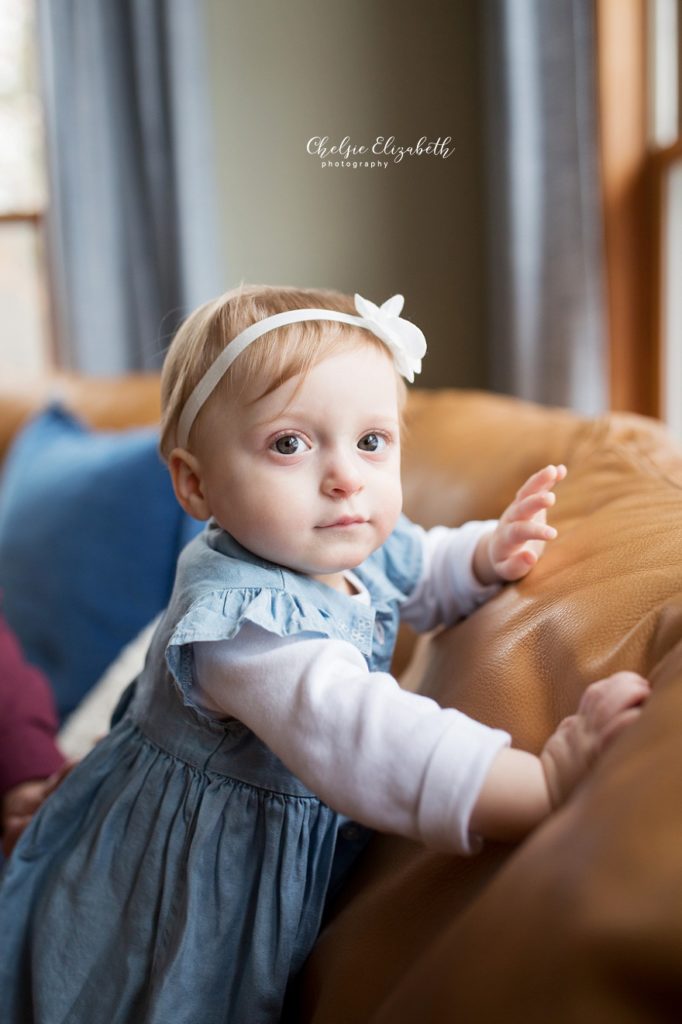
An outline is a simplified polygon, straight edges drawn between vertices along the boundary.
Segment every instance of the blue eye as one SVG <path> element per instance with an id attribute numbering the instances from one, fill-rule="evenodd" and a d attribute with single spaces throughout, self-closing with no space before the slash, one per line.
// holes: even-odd
<path id="1" fill-rule="evenodd" d="M 369 433 L 360 439 L 357 446 L 360 450 L 373 453 L 384 450 L 386 446 L 386 439 L 382 436 L 375 433 Z"/>
<path id="2" fill-rule="evenodd" d="M 285 455 L 292 455 L 299 454 L 308 447 L 302 439 L 295 435 L 283 435 L 274 442 L 272 447 L 280 454 Z"/>

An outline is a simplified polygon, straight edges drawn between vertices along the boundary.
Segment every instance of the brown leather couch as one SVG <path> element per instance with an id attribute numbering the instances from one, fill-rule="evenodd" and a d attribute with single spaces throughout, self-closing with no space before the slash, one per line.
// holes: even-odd
<path id="1" fill-rule="evenodd" d="M 414 390 L 410 396 L 404 465 L 406 512 L 426 526 L 496 516 L 529 473 L 549 462 L 564 462 L 570 469 L 549 519 L 560 532 L 535 570 L 454 628 L 417 644 L 403 635 L 397 657 L 402 665 L 413 654 L 404 682 L 489 723 L 509 730 L 518 746 L 537 752 L 560 718 L 572 711 L 587 683 L 624 667 L 650 676 L 655 690 L 638 723 L 616 741 L 571 801 L 517 848 L 490 845 L 472 860 L 436 854 L 398 837 L 376 836 L 323 932 L 301 980 L 298 1020 L 312 1024 L 424 1024 L 451 1022 L 619 1023 L 682 1020 L 682 451 L 658 423 L 623 413 L 592 420 L 498 396 L 470 392 Z M 59 387 L 66 402 L 99 427 L 152 422 L 158 417 L 158 380 L 151 376 L 109 382 L 62 377 Z M 0 387 L 0 454 L 17 425 L 54 390 L 54 382 L 4 383 Z"/>

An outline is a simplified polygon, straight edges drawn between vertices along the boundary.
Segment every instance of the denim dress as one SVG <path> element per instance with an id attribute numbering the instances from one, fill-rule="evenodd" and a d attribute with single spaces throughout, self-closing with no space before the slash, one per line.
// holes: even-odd
<path id="1" fill-rule="evenodd" d="M 245 550 L 213 522 L 181 554 L 171 601 L 155 635 L 131 700 L 109 735 L 82 761 L 37 814 L 10 857 L 0 889 L 0 1020 L 5 1024 L 260 1024 L 280 1020 L 287 985 L 305 961 L 317 936 L 327 902 L 365 844 L 370 832 L 321 803 L 242 722 L 218 720 L 192 703 L 192 642 L 230 639 L 247 620 L 281 636 L 331 637 L 351 641 L 365 657 L 370 670 L 388 670 L 396 637 L 400 604 L 413 589 L 421 572 L 422 546 L 410 523 L 403 518 L 384 545 L 353 571 L 370 593 L 371 607 L 312 579 L 261 560 Z"/>

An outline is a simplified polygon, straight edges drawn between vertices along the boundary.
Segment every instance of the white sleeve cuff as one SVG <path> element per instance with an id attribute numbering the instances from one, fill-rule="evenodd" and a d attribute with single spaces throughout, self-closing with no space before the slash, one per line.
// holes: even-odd
<path id="1" fill-rule="evenodd" d="M 423 556 L 423 573 L 415 589 L 401 607 L 401 618 L 419 632 L 425 632 L 441 625 L 451 625 L 459 619 L 472 613 L 476 608 L 499 592 L 502 581 L 484 586 L 476 577 L 473 565 L 475 550 L 481 538 L 495 529 L 497 520 L 472 521 L 453 529 L 437 526 L 428 531 L 422 530 Z"/>
<path id="2" fill-rule="evenodd" d="M 361 653 L 348 642 L 324 639 L 279 638 L 249 622 L 232 640 L 194 643 L 195 697 L 212 711 L 230 715 L 245 723 L 311 791 L 336 811 L 363 824 L 423 841 L 428 846 L 454 853 L 474 853 L 481 842 L 468 834 L 471 815 L 491 762 L 497 751 L 510 742 L 508 734 L 485 727 L 452 708 L 442 709 L 433 699 L 401 690 L 394 678 L 385 673 L 370 673 Z"/>
<path id="3" fill-rule="evenodd" d="M 482 584 L 474 572 L 474 557 L 477 546 L 483 536 L 494 531 L 497 525 L 497 519 L 487 521 L 471 521 L 464 524 L 456 531 L 457 535 L 455 543 L 450 546 L 455 547 L 457 558 L 450 553 L 453 592 L 464 615 L 470 614 L 473 610 L 499 592 L 503 584 L 501 580 L 487 585 Z"/>
<path id="4" fill-rule="evenodd" d="M 443 733 L 433 751 L 425 774 L 417 813 L 420 833 L 427 847 L 448 852 L 456 851 L 468 855 L 479 852 L 483 839 L 469 831 L 469 823 L 478 797 L 493 760 L 500 750 L 511 745 L 511 738 L 508 733 L 484 725 L 459 712 L 455 712 L 450 728 Z"/>

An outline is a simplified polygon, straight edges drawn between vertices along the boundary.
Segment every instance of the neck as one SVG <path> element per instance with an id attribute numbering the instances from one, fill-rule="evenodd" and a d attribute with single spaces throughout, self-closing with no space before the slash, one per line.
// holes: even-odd
<path id="1" fill-rule="evenodd" d="M 355 589 L 342 572 L 337 573 L 314 575 L 310 577 L 336 590 L 351 596 L 356 593 Z"/>

